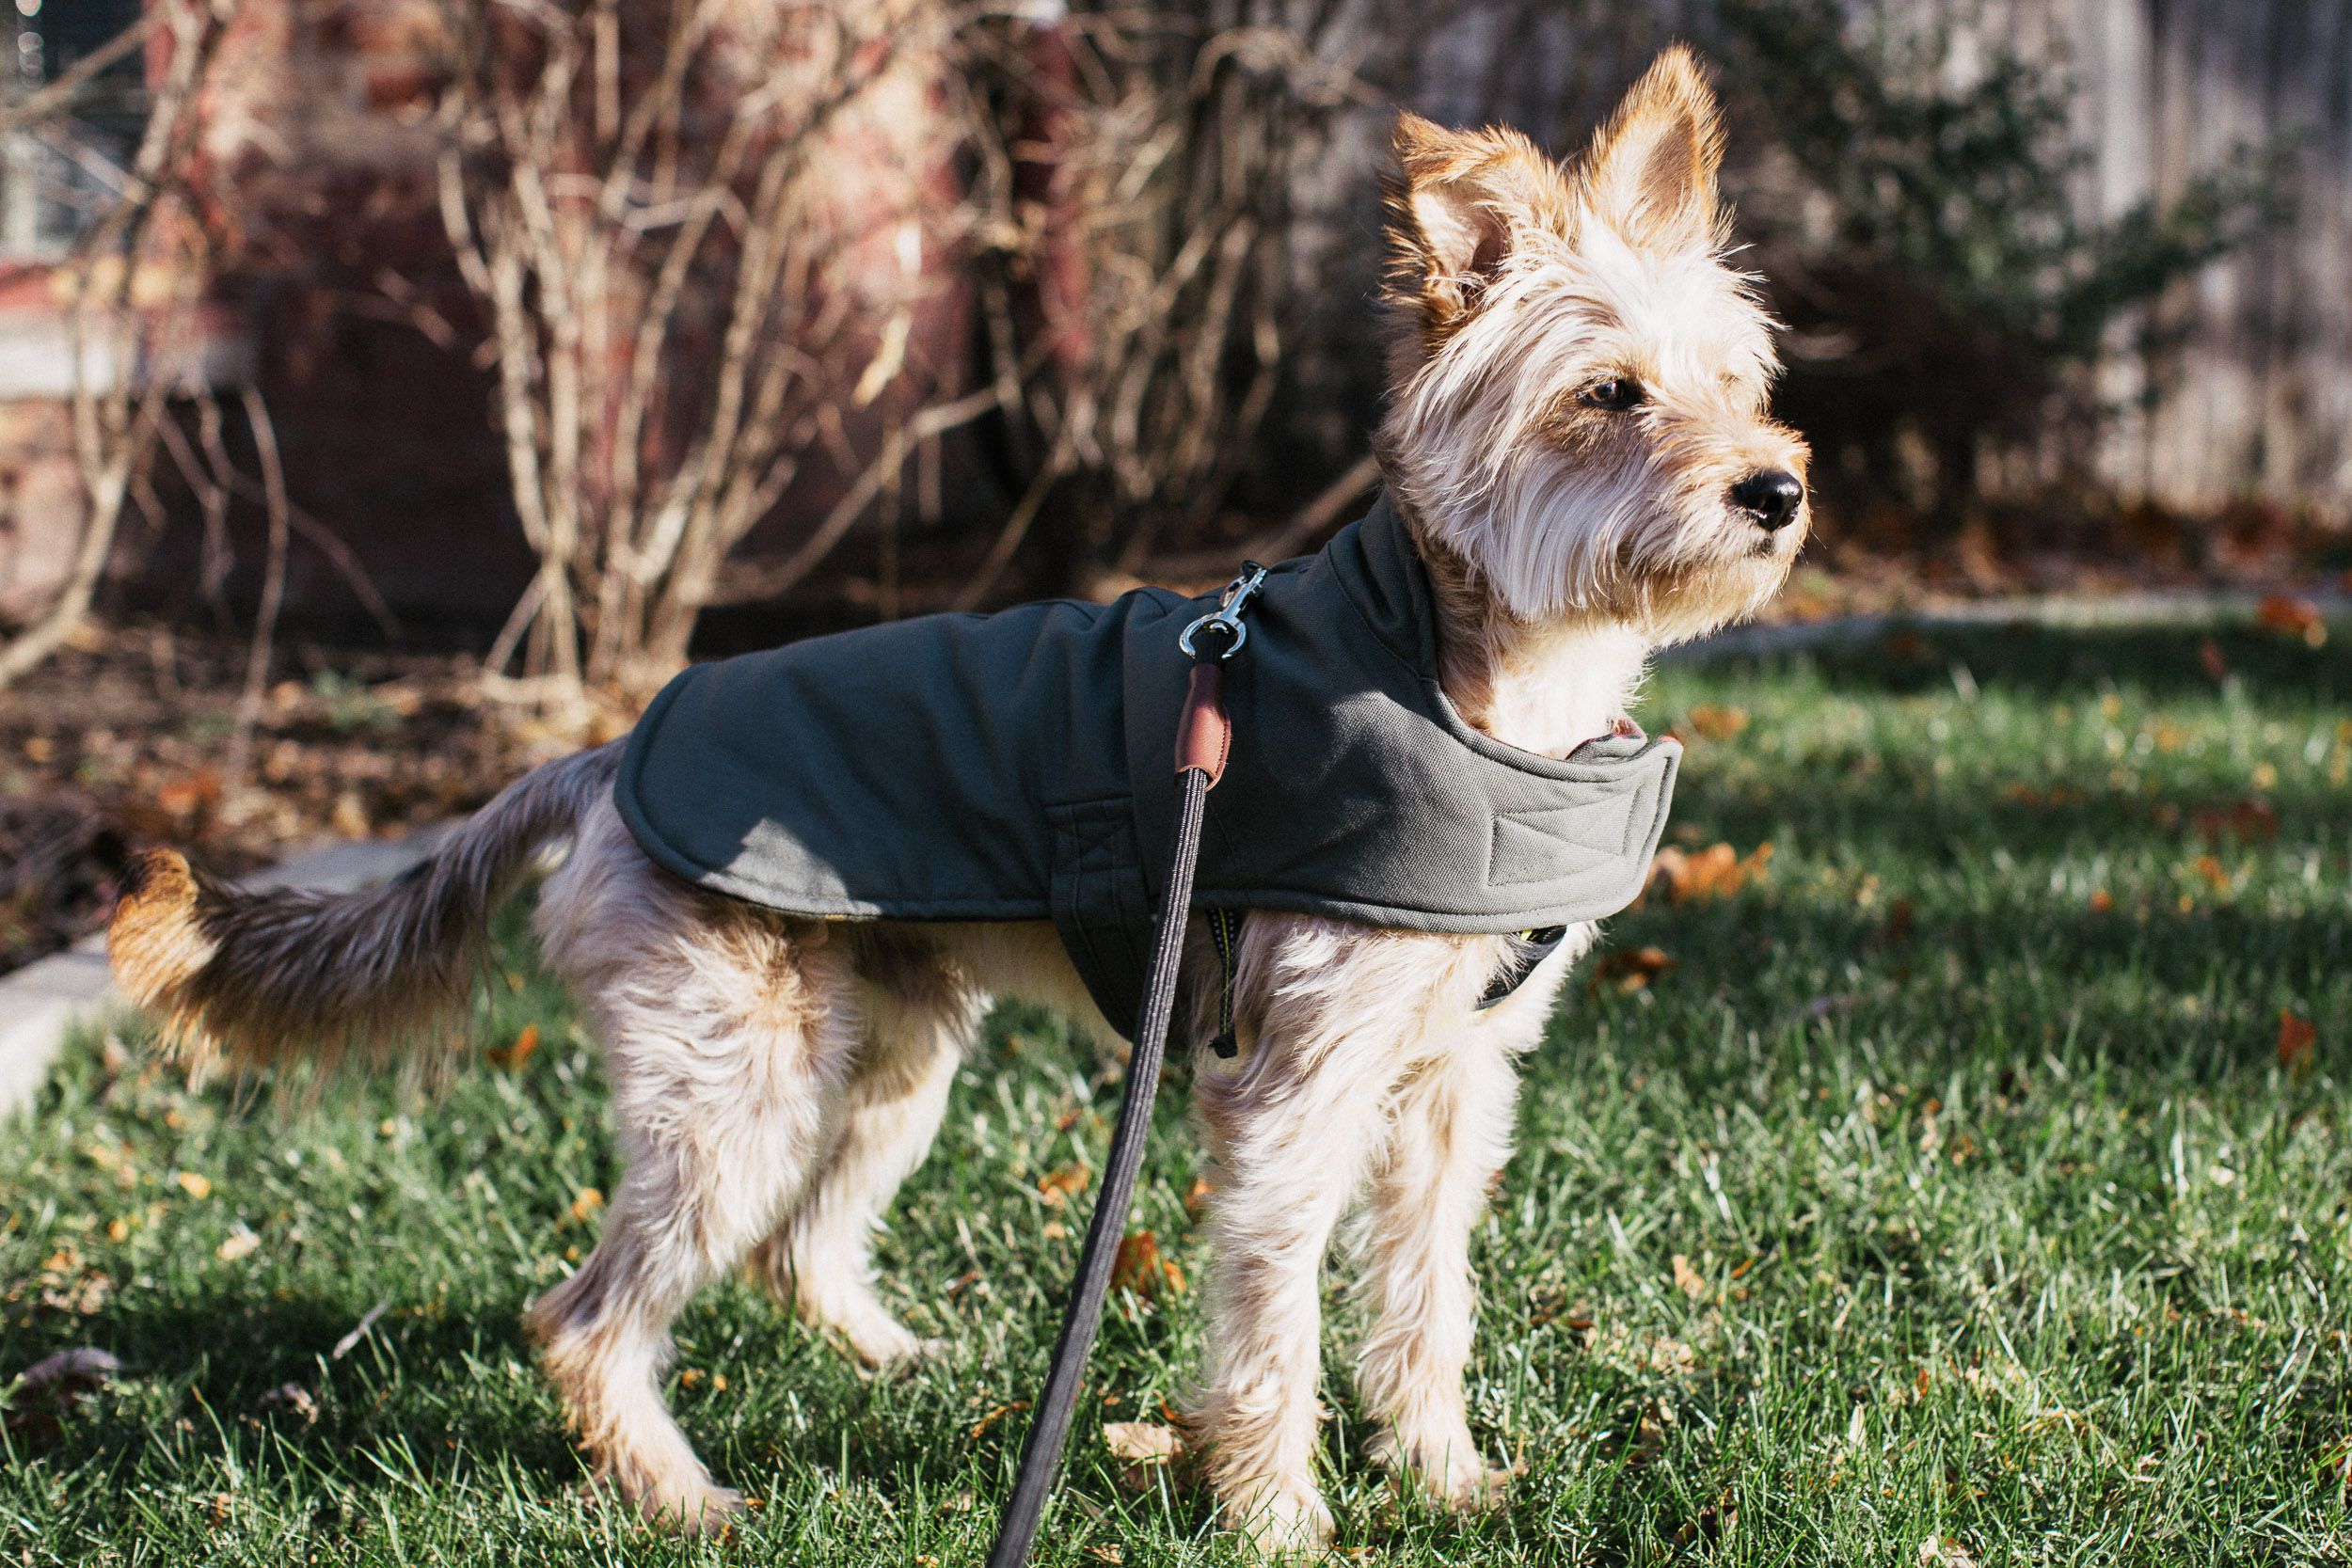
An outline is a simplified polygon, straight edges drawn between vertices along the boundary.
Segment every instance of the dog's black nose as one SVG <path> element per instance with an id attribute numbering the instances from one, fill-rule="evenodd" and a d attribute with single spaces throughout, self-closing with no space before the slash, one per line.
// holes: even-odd
<path id="1" fill-rule="evenodd" d="M 1731 504 L 1751 514 L 1763 529 L 1772 532 L 1789 523 L 1805 496 L 1803 484 L 1794 475 L 1775 467 L 1751 474 L 1735 484 L 1728 493 Z"/>

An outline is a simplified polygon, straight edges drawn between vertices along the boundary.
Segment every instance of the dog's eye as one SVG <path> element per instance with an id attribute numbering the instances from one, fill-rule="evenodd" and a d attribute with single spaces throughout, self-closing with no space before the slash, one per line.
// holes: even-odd
<path id="1" fill-rule="evenodd" d="M 1614 412 L 1628 411 L 1639 406 L 1645 399 L 1645 390 L 1638 382 L 1629 377 L 1618 376 L 1603 379 L 1588 387 L 1582 394 L 1582 401 L 1588 405 Z"/>

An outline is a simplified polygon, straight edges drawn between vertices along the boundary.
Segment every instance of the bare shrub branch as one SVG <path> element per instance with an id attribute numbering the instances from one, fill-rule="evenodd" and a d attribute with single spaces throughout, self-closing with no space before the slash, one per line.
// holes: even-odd
<path id="1" fill-rule="evenodd" d="M 878 176 L 830 152 L 835 125 L 905 86 L 900 67 L 939 40 L 942 10 L 930 0 L 788 4 L 756 9 L 715 0 L 573 0 L 486 8 L 447 0 L 451 68 L 441 104 L 440 210 L 467 283 L 486 308 L 497 376 L 496 406 L 517 516 L 541 567 L 490 653 L 493 677 L 519 654 L 524 678 L 498 689 L 575 703 L 588 688 L 643 689 L 675 668 L 730 554 L 834 436 L 835 402 L 870 405 L 896 383 L 920 276 L 860 263 L 866 210 L 893 210 L 852 183 Z M 804 571 L 895 479 L 909 446 L 972 417 L 956 399 L 948 413 L 892 420 L 887 472 L 867 472 L 785 573 Z"/>
<path id="2" fill-rule="evenodd" d="M 993 244 L 975 259 L 994 379 L 1020 423 L 1008 444 L 1025 481 L 1018 500 L 958 599 L 967 609 L 988 601 L 1011 562 L 1041 531 L 1053 586 L 1084 591 L 1094 575 L 1131 575 L 1164 539 L 1195 537 L 1239 476 L 1274 398 L 1290 343 L 1276 304 L 1297 285 L 1286 273 L 1295 179 L 1333 113 L 1378 98 L 1352 71 L 1336 4 L 1275 10 L 1242 0 L 1187 0 L 1168 6 L 1079 8 L 1053 24 L 998 15 L 977 19 L 961 32 L 976 160 L 975 198 Z"/>

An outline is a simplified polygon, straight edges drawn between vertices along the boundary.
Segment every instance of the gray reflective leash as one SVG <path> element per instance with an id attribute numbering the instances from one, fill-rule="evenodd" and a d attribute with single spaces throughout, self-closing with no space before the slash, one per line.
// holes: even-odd
<path id="1" fill-rule="evenodd" d="M 1189 624 L 1180 636 L 1179 645 L 1193 660 L 1174 749 L 1180 791 L 1177 833 L 1160 906 L 1148 981 L 1103 1179 L 1044 1388 L 1038 1399 L 1014 1486 L 989 1559 L 989 1568 L 1021 1568 L 1026 1563 L 1058 1465 L 1137 1179 L 1169 1025 L 1208 791 L 1221 777 L 1232 736 L 1221 696 L 1221 661 L 1241 650 L 1248 636 L 1240 617 L 1265 577 L 1266 567 L 1245 562 L 1243 573 L 1225 589 L 1216 610 Z"/>

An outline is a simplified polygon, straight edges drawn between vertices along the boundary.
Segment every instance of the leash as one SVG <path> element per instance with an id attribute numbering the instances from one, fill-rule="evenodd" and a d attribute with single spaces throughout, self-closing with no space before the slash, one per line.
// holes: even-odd
<path id="1" fill-rule="evenodd" d="M 1178 645 L 1192 660 L 1173 755 L 1180 789 L 1177 832 L 1159 909 L 1145 995 L 1105 1168 L 1048 1373 L 1026 1438 L 1015 1484 L 987 1561 L 990 1568 L 1024 1568 L 1058 1468 L 1087 1358 L 1095 1336 L 1138 1173 L 1168 1031 L 1208 791 L 1221 778 L 1232 736 L 1221 695 L 1222 662 L 1240 651 L 1248 638 L 1241 614 L 1266 577 L 1266 567 L 1246 561 L 1242 573 L 1222 592 L 1217 609 L 1184 626 Z"/>

